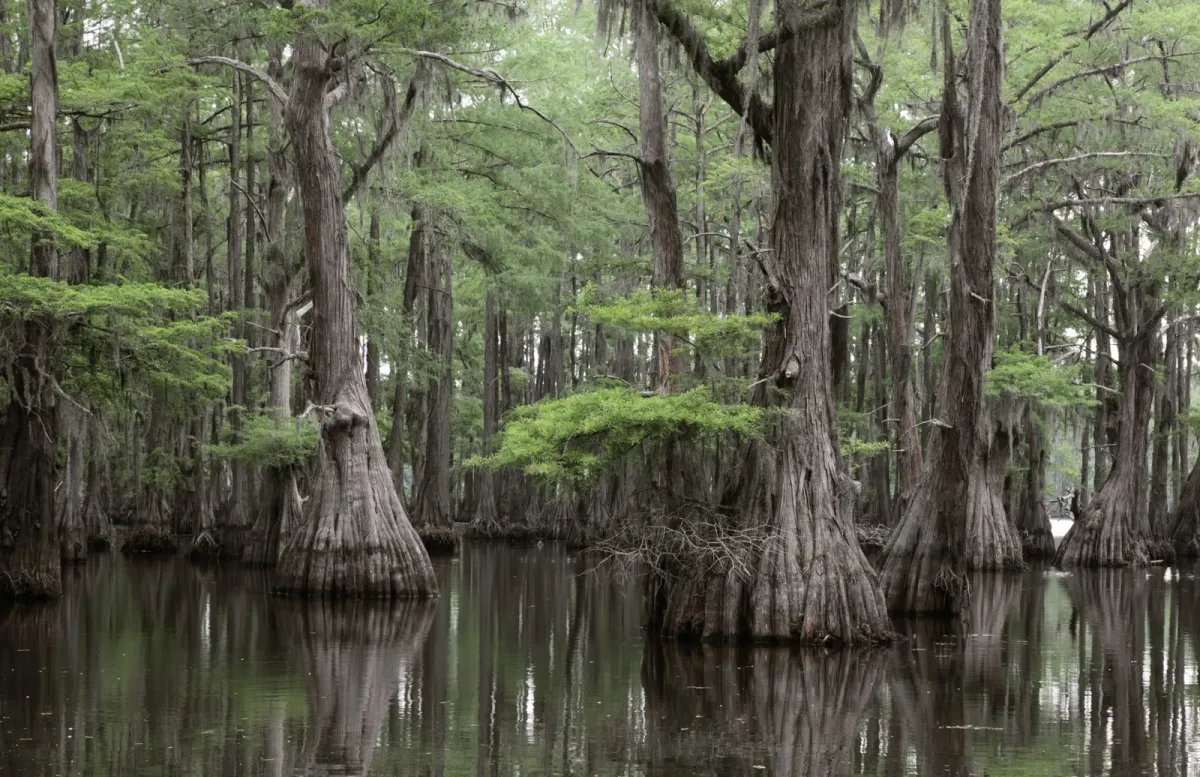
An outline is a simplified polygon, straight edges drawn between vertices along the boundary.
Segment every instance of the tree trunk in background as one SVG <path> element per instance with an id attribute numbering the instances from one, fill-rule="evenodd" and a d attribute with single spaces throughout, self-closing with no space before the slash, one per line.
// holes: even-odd
<path id="1" fill-rule="evenodd" d="M 650 0 L 635 0 L 632 27 L 635 39 L 639 92 L 639 130 L 638 165 L 640 173 L 642 197 L 646 208 L 653 259 L 652 288 L 657 290 L 680 291 L 685 286 L 685 271 L 682 234 L 680 229 L 675 185 L 670 170 L 670 159 L 666 143 L 667 130 L 662 97 L 659 62 L 658 23 Z M 671 393 L 673 377 L 682 369 L 680 358 L 672 353 L 679 345 L 674 338 L 656 332 L 653 368 L 653 389 L 659 393 Z"/>
<path id="2" fill-rule="evenodd" d="M 370 216 L 367 246 L 368 250 L 367 289 L 367 296 L 369 300 L 380 283 L 381 268 L 380 263 L 380 220 L 378 210 L 373 209 Z M 366 349 L 366 382 L 368 394 L 373 408 L 378 409 L 380 405 L 379 389 L 380 379 L 380 353 L 378 337 L 368 337 Z"/>
<path id="3" fill-rule="evenodd" d="M 406 329 L 404 340 L 405 346 L 411 353 L 413 318 L 418 293 L 425 281 L 424 277 L 428 263 L 426 242 L 427 216 L 424 208 L 415 204 L 412 214 L 412 230 L 410 235 L 408 257 L 402 303 Z M 397 493 L 403 498 L 405 475 L 404 468 L 405 464 L 404 453 L 407 428 L 407 376 L 404 364 L 398 364 L 393 367 L 396 373 L 392 409 L 392 426 L 388 442 L 387 459 Z M 413 489 L 417 488 L 415 467 Z"/>
<path id="4" fill-rule="evenodd" d="M 305 252 L 314 296 L 310 356 L 322 442 L 310 499 L 305 504 L 303 523 L 283 548 L 276 575 L 277 586 L 281 591 L 351 597 L 437 595 L 437 582 L 428 556 L 410 523 L 392 481 L 367 393 L 359 351 L 338 157 L 332 144 L 326 96 L 333 74 L 325 46 L 313 31 L 301 28 L 293 44 L 293 83 L 284 114 L 296 161 L 297 179 L 304 212 Z M 314 11 L 327 10 L 327 0 L 308 0 L 300 4 Z"/>
<path id="5" fill-rule="evenodd" d="M 895 505 L 898 517 L 908 496 L 916 486 L 923 467 L 923 462 L 917 415 L 917 406 L 913 383 L 913 362 L 912 345 L 915 317 L 915 296 L 911 271 L 902 253 L 900 208 L 896 144 L 887 129 L 877 129 L 878 178 L 879 192 L 877 199 L 885 260 L 887 353 L 891 369 L 892 406 L 889 414 L 894 420 L 893 440 L 897 452 L 896 465 Z"/>
<path id="6" fill-rule="evenodd" d="M 291 356 L 300 350 L 299 312 L 291 303 L 298 290 L 299 262 L 286 249 L 287 202 L 294 187 L 281 106 L 275 100 L 269 100 L 268 178 L 265 216 L 263 269 L 265 305 L 269 313 L 271 326 L 277 332 L 271 345 L 279 349 L 268 364 L 268 410 L 277 429 L 286 428 L 294 422 L 291 415 L 293 360 Z M 293 464 L 265 467 L 253 522 L 243 550 L 242 561 L 256 565 L 273 566 L 277 564 L 281 549 L 301 521 L 302 505 L 297 480 L 297 466 Z M 282 45 L 268 44 L 268 74 L 277 82 L 283 82 Z"/>
<path id="7" fill-rule="evenodd" d="M 494 292 L 488 291 L 485 298 L 485 320 L 483 350 L 483 411 L 482 452 L 485 457 L 492 453 L 492 439 L 495 435 L 498 417 L 498 371 L 500 356 L 497 307 Z M 502 531 L 497 510 L 496 476 L 489 466 L 478 471 L 476 484 L 477 490 L 477 507 L 467 531 L 468 536 L 499 537 Z"/>
<path id="8" fill-rule="evenodd" d="M 1154 310 L 1158 305 L 1158 283 L 1151 279 L 1138 281 L 1129 289 L 1122 308 L 1127 309 L 1126 331 L 1136 332 L 1120 343 L 1120 367 L 1121 387 L 1116 443 L 1112 471 L 1088 508 L 1074 523 L 1058 547 L 1056 564 L 1064 567 L 1139 565 L 1147 562 L 1151 536 L 1146 507 L 1148 484 L 1146 455 L 1151 412 L 1154 400 L 1155 372 L 1159 346 L 1158 323 Z"/>
<path id="9" fill-rule="evenodd" d="M 1014 523 L 1022 538 L 1023 555 L 1025 559 L 1052 558 L 1056 549 L 1051 527 L 1044 505 L 1048 456 L 1046 444 L 1045 420 L 1034 411 L 1032 402 L 1026 402 L 1023 423 L 1028 462 L 1020 502 L 1015 508 Z"/>
<path id="10" fill-rule="evenodd" d="M 19 340 L 8 380 L 9 407 L 0 419 L 0 492 L 3 496 L 0 531 L 0 599 L 53 598 L 61 595 L 62 578 L 54 495 L 58 447 L 52 376 L 45 371 L 54 364 L 52 321 L 29 319 L 13 336 Z M 52 0 L 29 0 L 31 117 L 29 168 L 30 196 L 50 210 L 57 211 L 57 134 L 56 3 Z M 57 248 L 50 235 L 35 234 L 31 244 L 30 275 L 43 278 L 58 278 Z"/>
<path id="11" fill-rule="evenodd" d="M 227 226 L 228 310 L 239 316 L 244 316 L 246 284 L 243 265 L 243 229 L 241 200 L 241 145 L 243 98 L 243 76 L 235 70 L 228 146 L 229 158 L 228 217 Z M 248 501 L 247 468 L 243 462 L 231 461 L 232 486 L 228 501 L 217 510 L 217 538 L 223 555 L 240 557 L 246 541 Z M 243 354 L 232 356 L 232 380 L 230 418 L 231 442 L 236 445 L 242 441 L 242 430 L 248 396 L 246 358 Z M 246 326 L 240 322 L 233 327 L 235 336 L 246 337 Z M 248 233 L 253 230 L 253 223 L 244 226 Z"/>
<path id="12" fill-rule="evenodd" d="M 935 411 L 939 422 L 932 423 L 923 474 L 878 564 L 890 611 L 902 614 L 955 613 L 961 607 L 968 558 L 983 566 L 1009 566 L 1020 563 L 1020 543 L 1003 513 L 1000 495 L 983 494 L 992 484 L 987 465 L 993 430 L 987 428 L 984 403 L 985 375 L 991 364 L 995 329 L 993 270 L 996 257 L 996 205 L 1004 122 L 1002 94 L 1004 76 L 1001 0 L 972 0 L 967 47 L 970 116 L 962 114 L 953 67 L 946 67 L 940 133 L 947 194 L 953 208 L 949 239 L 951 276 L 950 329 Z M 949 14 L 943 13 L 944 62 L 953 62 Z M 1008 555 L 1010 546 L 1016 549 L 1016 558 Z"/>
<path id="13" fill-rule="evenodd" d="M 649 625 L 665 633 L 715 637 L 745 635 L 756 639 L 822 643 L 871 643 L 890 637 L 890 629 L 877 577 L 860 550 L 849 506 L 852 486 L 840 467 L 834 440 L 828 288 L 838 254 L 841 195 L 839 168 L 851 97 L 853 70 L 851 44 L 858 4 L 850 0 L 840 3 L 830 23 L 812 27 L 801 25 L 802 4 L 784 0 L 777 5 L 777 32 L 794 33 L 776 48 L 772 178 L 774 197 L 773 258 L 766 264 L 773 308 L 782 318 L 768 333 L 761 371 L 775 385 L 756 394 L 762 404 L 780 388 L 790 396 L 790 405 L 777 430 L 777 452 L 760 442 L 744 467 L 748 497 L 739 502 L 743 525 L 763 531 L 764 544 L 752 561 L 753 578 L 743 583 L 734 575 L 706 577 L 697 573 L 653 578 L 648 585 Z"/>
<path id="14" fill-rule="evenodd" d="M 452 254 L 446 247 L 440 246 L 430 252 L 427 298 L 427 326 L 426 345 L 434 359 L 436 378 L 429 385 L 425 393 L 424 433 L 425 451 L 421 482 L 417 485 L 413 513 L 413 525 L 429 553 L 453 553 L 458 547 L 458 537 L 454 525 L 450 490 L 451 440 L 451 414 L 454 385 L 453 374 L 453 313 Z"/>
<path id="15" fill-rule="evenodd" d="M 1119 415 L 1117 392 L 1113 390 L 1111 350 L 1111 339 L 1103 329 L 1097 328 L 1095 333 L 1096 341 L 1095 376 L 1097 405 L 1095 415 L 1093 434 L 1094 446 L 1093 489 L 1098 495 L 1109 476 L 1116 441 L 1115 430 L 1116 419 Z M 1102 273 L 1095 285 L 1094 296 L 1094 316 L 1101 322 L 1109 324 L 1107 294 L 1104 290 L 1105 283 Z"/>
<path id="16" fill-rule="evenodd" d="M 1171 463 L 1171 437 L 1176 426 L 1175 387 L 1179 345 L 1177 327 L 1172 327 L 1167 330 L 1162 362 L 1163 368 L 1163 378 L 1155 383 L 1154 433 L 1152 447 L 1152 466 L 1149 489 L 1149 525 L 1152 539 L 1155 545 L 1155 558 L 1161 558 L 1169 552 L 1171 532 L 1169 502 Z"/>

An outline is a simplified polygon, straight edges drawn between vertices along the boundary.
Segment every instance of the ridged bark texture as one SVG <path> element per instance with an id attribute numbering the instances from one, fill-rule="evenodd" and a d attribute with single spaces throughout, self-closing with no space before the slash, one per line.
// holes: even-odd
<path id="1" fill-rule="evenodd" d="M 1143 565 L 1149 561 L 1149 542 L 1151 538 L 1146 502 L 1148 487 L 1146 452 L 1151 411 L 1153 405 L 1158 326 L 1155 320 L 1141 322 L 1140 332 L 1122 343 L 1120 372 L 1122 389 L 1117 428 L 1117 444 L 1110 476 L 1092 502 L 1073 524 L 1059 546 L 1054 563 L 1062 567 Z M 1149 315 L 1149 306 L 1158 307 L 1149 289 L 1131 290 L 1129 301 Z"/>
<path id="2" fill-rule="evenodd" d="M 282 592 L 354 597 L 437 595 L 438 589 L 430 559 L 408 519 L 387 467 L 361 364 L 338 159 L 331 140 L 326 97 L 334 71 L 324 44 L 311 29 L 300 29 L 293 44 L 293 86 L 283 116 L 292 141 L 304 214 L 305 250 L 313 292 L 313 313 L 310 354 L 320 430 L 320 447 L 312 494 L 306 505 L 303 524 L 283 548 L 277 571 L 277 588 Z M 312 0 L 301 4 L 316 11 L 327 9 L 326 0 Z"/>
<path id="3" fill-rule="evenodd" d="M 786 402 L 772 447 L 756 441 L 744 465 L 745 483 L 736 503 L 741 526 L 761 533 L 763 540 L 747 563 L 751 578 L 686 571 L 680 577 L 652 578 L 648 588 L 650 628 L 669 634 L 713 638 L 743 636 L 757 640 L 849 644 L 873 643 L 890 638 L 891 632 L 877 578 L 858 545 L 850 508 L 852 489 L 839 464 L 834 438 L 828 298 L 839 246 L 840 162 L 851 96 L 853 71 L 851 42 L 857 15 L 857 2 L 843 0 L 827 25 L 803 26 L 804 3 L 786 0 L 777 5 L 777 31 L 790 34 L 776 50 L 772 176 L 774 203 L 771 258 L 765 262 L 772 306 L 781 320 L 767 335 L 762 370 L 773 386 L 762 385 L 755 399 L 761 403 Z"/>
<path id="4" fill-rule="evenodd" d="M 978 563 L 1002 556 L 1003 548 L 984 546 L 1004 533 L 998 522 L 1005 520 L 998 494 L 987 494 L 986 461 L 991 441 L 984 418 L 985 373 L 991 364 L 995 326 L 993 275 L 996 253 L 996 207 L 1003 124 L 1002 92 L 1004 73 L 1000 0 L 972 0 L 967 46 L 970 116 L 962 112 L 953 67 L 946 68 L 940 137 L 943 158 L 947 160 L 944 184 L 953 209 L 950 231 L 950 329 L 922 476 L 878 564 L 890 611 L 908 614 L 945 614 L 957 612 L 966 587 L 964 576 L 968 559 L 967 534 L 973 530 L 979 545 L 970 552 Z M 942 14 L 943 61 L 953 62 L 949 14 Z"/>
<path id="5" fill-rule="evenodd" d="M 1055 552 L 1055 545 L 1051 527 L 1044 503 L 1047 456 L 1045 441 L 1044 420 L 1033 410 L 1031 402 L 1025 409 L 1024 436 L 1027 446 L 1027 467 L 1024 486 L 1021 491 L 1014 522 L 1022 540 L 1024 559 L 1052 558 Z"/>
<path id="6" fill-rule="evenodd" d="M 982 450 L 975 458 L 968 485 L 968 507 L 964 557 L 967 570 L 1016 569 L 1023 565 L 1021 539 L 1014 525 L 1008 520 L 1003 499 L 1005 479 L 1020 416 L 999 399 L 986 410 L 980 432 Z"/>

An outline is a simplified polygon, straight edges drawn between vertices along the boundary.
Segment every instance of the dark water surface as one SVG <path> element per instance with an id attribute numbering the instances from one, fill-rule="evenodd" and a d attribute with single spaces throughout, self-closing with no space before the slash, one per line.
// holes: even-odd
<path id="1" fill-rule="evenodd" d="M 907 637 L 887 652 L 814 654 L 767 648 L 721 648 L 647 642 L 641 632 L 637 584 L 600 573 L 577 575 L 583 563 L 558 547 L 526 548 L 467 544 L 460 558 L 438 564 L 444 596 L 435 603 L 322 605 L 270 597 L 265 574 L 234 567 L 195 567 L 182 560 L 140 562 L 104 555 L 68 572 L 65 599 L 48 607 L 0 609 L 0 776 L 256 777 L 270 775 L 660 775 L 989 775 L 1200 775 L 1200 588 L 1191 569 L 1090 572 L 1068 575 L 1046 570 L 976 579 L 969 623 L 960 630 L 928 623 L 900 627 Z"/>

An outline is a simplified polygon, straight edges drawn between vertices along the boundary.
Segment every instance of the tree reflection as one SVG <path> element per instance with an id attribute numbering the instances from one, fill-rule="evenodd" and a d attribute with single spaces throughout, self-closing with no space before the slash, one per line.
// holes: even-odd
<path id="1" fill-rule="evenodd" d="M 281 602 L 281 606 L 293 611 L 297 639 L 303 646 L 307 683 L 311 729 L 304 740 L 301 775 L 364 775 L 369 772 L 389 705 L 401 680 L 421 648 L 434 616 L 436 603 L 420 600 L 392 602 L 330 602 L 324 599 L 299 602 Z"/>
<path id="2" fill-rule="evenodd" d="M 887 654 L 880 651 L 796 651 L 780 648 L 692 645 L 656 640 L 646 646 L 643 674 L 646 703 L 646 762 L 649 775 L 703 774 L 720 775 L 761 773 L 780 776 L 849 775 L 854 771 L 857 736 L 868 704 L 881 681 Z"/>
<path id="3" fill-rule="evenodd" d="M 1085 705 L 1088 730 L 1088 774 L 1152 774 L 1152 755 L 1148 742 L 1143 664 L 1144 660 L 1148 585 L 1145 571 L 1104 569 L 1077 573 L 1063 578 L 1066 589 L 1083 622 L 1077 636 L 1081 670 L 1080 697 Z"/>

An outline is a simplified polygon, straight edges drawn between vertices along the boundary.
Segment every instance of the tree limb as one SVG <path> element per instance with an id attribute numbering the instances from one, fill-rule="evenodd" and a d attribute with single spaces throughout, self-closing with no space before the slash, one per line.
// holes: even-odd
<path id="1" fill-rule="evenodd" d="M 393 114 L 389 128 L 382 137 L 377 139 L 375 145 L 363 163 L 354 168 L 351 181 L 343 193 L 343 202 L 347 202 L 354 197 L 369 173 L 385 154 L 395 138 L 407 130 L 420 89 L 420 81 L 423 69 L 419 66 L 410 79 L 404 101 L 398 113 Z"/>
<path id="2" fill-rule="evenodd" d="M 1014 103 L 1019 101 L 1046 75 L 1060 62 L 1068 56 L 1083 43 L 1091 39 L 1094 35 L 1105 27 L 1118 15 L 1132 4 L 1133 0 L 1123 0 L 1118 5 L 1107 8 L 1106 14 L 1089 26 L 1081 40 L 1068 47 L 1059 54 L 1052 58 L 1032 76 L 1013 98 Z"/>
<path id="3" fill-rule="evenodd" d="M 1159 153 L 1128 151 L 1103 151 L 1099 152 L 1086 152 L 1069 157 L 1049 159 L 1031 164 L 1004 178 L 1001 185 L 1006 187 L 1025 176 L 1051 166 L 1062 164 L 1067 164 L 1088 159 L 1109 158 L 1150 157 L 1163 158 L 1167 155 Z"/>
<path id="4" fill-rule="evenodd" d="M 264 72 L 248 64 L 235 59 L 221 56 L 205 56 L 187 60 L 188 65 L 218 64 L 230 67 L 249 75 L 264 84 L 274 99 L 282 105 L 287 103 L 287 94 L 277 82 Z"/>
<path id="5" fill-rule="evenodd" d="M 518 108 L 531 112 L 550 125 L 560 134 L 571 149 L 577 153 L 577 149 L 567 133 L 556 121 L 537 109 L 522 100 L 521 96 L 509 82 L 493 68 L 485 68 L 481 69 L 461 64 L 443 54 L 420 50 L 413 52 L 420 57 L 440 62 L 446 66 L 497 86 L 512 95 Z"/>

